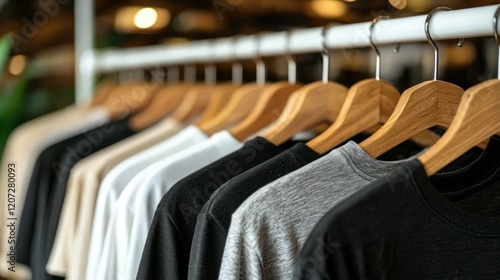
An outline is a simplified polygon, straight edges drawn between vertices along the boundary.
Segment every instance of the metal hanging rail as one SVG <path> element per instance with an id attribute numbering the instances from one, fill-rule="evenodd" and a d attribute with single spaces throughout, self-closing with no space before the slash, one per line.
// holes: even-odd
<path id="1" fill-rule="evenodd" d="M 260 56 L 270 56 L 283 55 L 288 51 L 293 54 L 319 52 L 322 48 L 322 28 L 311 28 L 291 31 L 289 43 L 286 32 L 263 33 L 257 41 L 256 35 L 240 36 L 235 40 L 231 38 L 197 41 L 174 45 L 160 45 L 126 49 L 81 51 L 79 56 L 80 60 L 77 79 L 77 85 L 82 84 L 82 79 L 92 82 L 95 74 L 101 72 L 108 72 L 141 67 L 150 67 L 162 65 L 188 64 L 227 61 L 235 59 L 250 59 L 255 57 L 258 48 Z M 493 36 L 492 18 L 498 5 L 480 7 L 442 12 L 433 16 L 429 31 L 433 39 L 438 40 Z M 426 41 L 424 26 L 426 15 L 381 20 L 374 28 L 373 38 L 376 45 Z M 326 35 L 326 45 L 332 49 L 343 49 L 365 47 L 370 46 L 369 37 L 369 30 L 371 22 L 360 23 L 335 26 L 329 29 Z M 80 86 L 77 90 L 78 101 L 92 96 L 87 87 Z M 93 1 L 80 0 L 76 1 L 88 3 Z M 81 59 L 86 59 L 87 63 L 82 63 Z M 500 21 L 497 22 L 500 30 Z"/>

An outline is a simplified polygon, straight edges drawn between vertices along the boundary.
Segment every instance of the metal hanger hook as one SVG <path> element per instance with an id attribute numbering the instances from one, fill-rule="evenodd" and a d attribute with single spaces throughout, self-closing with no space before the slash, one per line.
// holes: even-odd
<path id="1" fill-rule="evenodd" d="M 264 85 L 266 81 L 266 66 L 264 61 L 261 56 L 260 46 L 262 39 L 262 34 L 264 33 L 260 33 L 255 36 L 256 43 L 256 56 L 254 60 L 255 60 L 256 66 L 256 83 L 259 85 Z"/>
<path id="2" fill-rule="evenodd" d="M 243 78 L 243 69 L 242 65 L 237 59 L 237 46 L 238 38 L 240 38 L 240 36 L 235 36 L 231 38 L 231 44 L 233 49 L 233 53 L 232 74 L 232 83 L 236 85 L 242 84 Z"/>
<path id="3" fill-rule="evenodd" d="M 217 70 L 215 64 L 208 64 L 206 65 L 205 66 L 204 72 L 205 78 L 205 83 L 209 85 L 213 85 L 216 83 L 217 75 Z"/>
<path id="4" fill-rule="evenodd" d="M 381 19 L 388 19 L 391 17 L 387 16 L 376 16 L 378 17 L 374 18 L 371 24 L 369 29 L 370 31 L 369 39 L 371 47 L 375 51 L 376 55 L 376 69 L 375 78 L 376 80 L 380 80 L 381 58 L 380 52 L 378 48 L 373 41 L 373 30 L 376 23 Z"/>
<path id="5" fill-rule="evenodd" d="M 324 25 L 322 32 L 322 53 L 321 51 L 322 59 L 322 81 L 325 85 L 328 82 L 329 76 L 330 61 L 329 50 L 326 44 L 326 39 L 327 33 L 330 28 L 337 24 L 330 24 L 325 26 Z"/>
<path id="6" fill-rule="evenodd" d="M 196 65 L 185 65 L 184 68 L 184 82 L 190 84 L 192 84 L 196 82 L 196 74 L 197 68 L 196 70 Z"/>
<path id="7" fill-rule="evenodd" d="M 217 75 L 217 70 L 216 65 L 212 62 L 210 63 L 205 65 L 204 73 L 205 77 L 205 83 L 209 85 L 213 85 L 216 83 Z M 216 41 L 213 39 L 212 39 L 208 41 L 209 48 L 212 50 L 214 50 L 216 45 Z"/>
<path id="8" fill-rule="evenodd" d="M 437 80 L 438 76 L 439 51 L 437 45 L 431 37 L 429 32 L 430 22 L 431 17 L 437 12 L 440 11 L 449 11 L 453 9 L 446 7 L 438 7 L 434 9 L 427 15 L 427 16 L 425 20 L 424 29 L 426 37 L 429 43 L 430 43 L 434 50 L 434 75 L 433 80 Z M 464 43 L 464 38 L 461 38 L 457 46 L 462 47 Z"/>
<path id="9" fill-rule="evenodd" d="M 290 50 L 291 37 L 291 33 L 293 29 L 289 29 L 291 30 L 286 31 L 286 40 L 285 44 L 286 44 L 285 48 L 286 48 L 285 52 L 285 56 L 288 62 L 288 82 L 291 84 L 295 84 L 296 82 L 297 71 L 297 67 L 295 59 Z"/>
<path id="10" fill-rule="evenodd" d="M 168 84 L 172 84 L 179 83 L 180 80 L 179 75 L 180 77 L 180 70 L 179 66 L 169 66 L 167 70 L 167 82 Z M 163 73 L 165 73 L 164 70 Z"/>
<path id="11" fill-rule="evenodd" d="M 496 10 L 493 17 L 493 29 L 494 37 L 496 42 L 499 47 L 498 52 L 498 57 L 497 74 L 497 78 L 500 79 L 500 36 L 497 23 L 500 13 L 500 5 L 499 5 Z"/>

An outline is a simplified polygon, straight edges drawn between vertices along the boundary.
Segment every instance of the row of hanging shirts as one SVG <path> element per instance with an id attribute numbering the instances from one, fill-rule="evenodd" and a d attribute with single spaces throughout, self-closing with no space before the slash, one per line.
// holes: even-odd
<path id="1" fill-rule="evenodd" d="M 258 60 L 256 82 L 241 85 L 241 65 L 233 65 L 234 81 L 217 85 L 213 66 L 206 67 L 206 84 L 175 83 L 159 88 L 149 85 L 102 83 L 90 104 L 67 108 L 27 123 L 16 130 L 10 138 L 2 165 L 17 163 L 19 170 L 17 213 L 19 219 L 15 250 L 17 261 L 30 267 L 33 279 L 64 277 L 72 279 L 261 279 L 291 279 L 399 277 L 444 277 L 469 278 L 473 275 L 494 279 L 500 274 L 495 263 L 499 256 L 498 217 L 456 208 L 440 196 L 439 191 L 448 193 L 472 192 L 472 184 L 449 190 L 458 179 L 472 177 L 470 170 L 483 170 L 473 181 L 491 181 L 488 185 L 472 193 L 480 198 L 480 191 L 495 189 L 497 164 L 493 162 L 500 130 L 499 79 L 490 80 L 465 90 L 451 83 L 438 80 L 438 48 L 428 33 L 431 16 L 442 8 L 430 12 L 423 28 L 435 52 L 434 79 L 414 86 L 400 94 L 394 86 L 380 78 L 380 55 L 370 36 L 370 42 L 377 55 L 375 78 L 361 81 L 349 88 L 328 80 L 329 56 L 326 47 L 323 53 L 323 79 L 305 86 L 296 81 L 296 65 L 289 55 L 289 81 L 265 83 L 265 64 Z M 291 139 L 304 130 L 322 130 L 305 144 Z M 7 269 L 10 264 L 4 261 L 2 272 L 8 278 L 25 277 L 21 268 L 14 275 Z M 486 202 L 476 197 L 468 206 L 478 212 L 477 205 Z M 426 197 L 429 208 L 423 208 L 415 198 Z M 441 136 L 431 129 L 434 125 L 447 129 Z M 497 20 L 498 9 L 492 22 L 498 44 Z M 477 221 L 475 225 L 462 226 L 459 219 Z M 425 226 L 426 219 L 436 228 L 443 227 L 441 233 Z M 477 257 L 472 268 L 463 262 L 470 257 Z M 5 257 L 12 248 L 1 244 Z M 428 213 L 429 209 L 435 209 L 441 220 Z M 406 211 L 404 202 L 412 205 L 414 212 Z M 422 187 L 422 195 L 414 191 L 413 186 Z M 8 239 L 9 231 L 2 229 L 4 240 Z M 492 205 L 487 208 L 491 215 L 497 210 Z M 406 158 L 401 161 L 381 161 L 396 158 Z"/>

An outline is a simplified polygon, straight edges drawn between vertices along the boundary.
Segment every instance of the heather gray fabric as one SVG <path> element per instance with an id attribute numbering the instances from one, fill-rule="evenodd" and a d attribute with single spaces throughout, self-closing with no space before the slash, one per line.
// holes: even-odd
<path id="1" fill-rule="evenodd" d="M 409 161 L 414 157 L 400 161 L 387 162 L 374 159 L 369 156 L 354 142 L 349 142 L 343 146 L 338 148 L 321 158 L 269 184 L 255 193 L 243 203 L 233 215 L 223 256 L 219 279 L 292 279 L 295 262 L 300 250 L 313 228 L 324 214 L 335 205 L 363 187 L 387 174 L 401 163 Z"/>

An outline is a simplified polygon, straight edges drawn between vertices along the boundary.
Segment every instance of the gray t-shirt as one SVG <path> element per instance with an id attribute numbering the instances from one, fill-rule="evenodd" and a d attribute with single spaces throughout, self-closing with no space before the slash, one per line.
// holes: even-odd
<path id="1" fill-rule="evenodd" d="M 332 151 L 323 157 L 269 184 L 254 194 L 243 203 L 233 215 L 223 256 L 219 279 L 292 279 L 295 263 L 301 248 L 316 224 L 327 211 L 337 204 L 362 188 L 387 174 L 401 163 L 411 160 L 413 157 L 405 160 L 388 162 L 374 159 L 369 156 L 353 141 Z"/>

